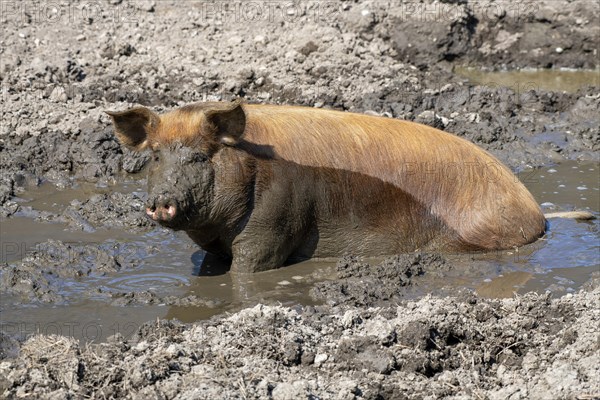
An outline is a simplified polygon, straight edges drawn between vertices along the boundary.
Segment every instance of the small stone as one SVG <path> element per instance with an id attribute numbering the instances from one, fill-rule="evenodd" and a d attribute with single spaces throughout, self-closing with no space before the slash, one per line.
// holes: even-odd
<path id="1" fill-rule="evenodd" d="M 82 34 L 81 34 L 77 36 L 76 39 L 78 41 L 82 41 L 86 40 L 86 37 Z"/>
<path id="2" fill-rule="evenodd" d="M 233 36 L 229 38 L 228 43 L 231 45 L 238 45 L 244 42 L 244 41 L 243 37 L 239 36 Z"/>
<path id="3" fill-rule="evenodd" d="M 152 0 L 140 0 L 133 2 L 133 4 L 137 9 L 148 12 L 154 12 L 156 3 Z"/>
<path id="4" fill-rule="evenodd" d="M 149 344 L 148 342 L 144 340 L 145 341 L 141 341 L 134 347 L 136 351 L 141 352 L 142 352 L 149 348 Z"/>
<path id="5" fill-rule="evenodd" d="M 563 48 L 559 47 L 558 46 L 555 50 L 556 53 L 561 54 L 564 50 Z"/>
<path id="6" fill-rule="evenodd" d="M 267 40 L 265 36 L 263 35 L 258 35 L 254 37 L 254 40 L 256 43 L 263 44 L 263 45 L 267 43 Z"/>
<path id="7" fill-rule="evenodd" d="M 245 68 L 241 68 L 238 72 L 238 76 L 243 79 L 247 80 L 251 80 L 254 76 L 254 70 L 248 67 L 243 67 Z"/>
<path id="8" fill-rule="evenodd" d="M 321 353 L 316 355 L 314 361 L 314 365 L 318 367 L 328 359 L 328 355 L 323 353 Z"/>
<path id="9" fill-rule="evenodd" d="M 308 41 L 307 43 L 302 46 L 299 50 L 299 52 L 305 56 L 309 56 L 312 53 L 318 50 L 318 45 L 316 44 L 312 41 Z"/>
<path id="10" fill-rule="evenodd" d="M 50 95 L 50 101 L 55 102 L 66 102 L 67 98 L 67 96 L 65 90 L 62 86 L 56 86 L 52 91 Z"/>

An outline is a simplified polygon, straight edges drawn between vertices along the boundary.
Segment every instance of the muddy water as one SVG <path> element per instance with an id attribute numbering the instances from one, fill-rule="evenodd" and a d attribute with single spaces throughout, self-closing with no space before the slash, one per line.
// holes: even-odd
<path id="1" fill-rule="evenodd" d="M 335 260 L 309 261 L 245 278 L 232 277 L 224 263 L 204 254 L 183 234 L 159 228 L 136 234 L 119 229 L 98 229 L 92 232 L 73 231 L 60 223 L 38 222 L 26 215 L 1 221 L 2 262 L 17 262 L 37 243 L 45 243 L 49 238 L 75 244 L 92 244 L 101 248 L 118 244 L 140 260 L 135 267 L 104 275 L 74 279 L 61 287 L 61 293 L 67 300 L 65 304 L 28 303 L 17 297 L 2 295 L 0 306 L 1 329 L 7 333 L 24 335 L 36 332 L 67 334 L 86 340 L 98 341 L 118 332 L 126 336 L 131 335 L 140 324 L 156 318 L 174 318 L 190 322 L 259 302 L 292 304 L 311 304 L 315 301 L 307 294 L 315 282 L 335 278 Z M 408 297 L 430 292 L 449 293 L 464 287 L 473 288 L 485 297 L 509 297 L 515 292 L 550 290 L 558 294 L 577 290 L 600 266 L 599 221 L 551 220 L 549 233 L 544 239 L 516 251 L 497 252 L 489 254 L 447 255 L 454 268 L 441 276 L 419 278 L 418 287 L 406 292 Z M 546 211 L 578 209 L 591 211 L 598 215 L 600 204 L 599 164 L 567 162 L 553 167 L 521 172 L 520 177 Z M 74 199 L 84 200 L 93 194 L 116 190 L 124 192 L 142 191 L 141 183 L 133 181 L 109 188 L 99 188 L 89 184 L 58 192 L 52 185 L 44 185 L 22 194 L 23 204 L 38 210 L 59 213 Z M 137 293 L 150 291 L 159 297 L 202 299 L 190 304 L 167 305 L 159 301 L 146 304 L 142 301 L 124 304 L 121 297 L 110 297 L 107 293 Z"/>
<path id="2" fill-rule="evenodd" d="M 457 74 L 466 78 L 473 84 L 492 87 L 506 87 L 518 93 L 526 93 L 529 89 L 575 93 L 578 89 L 588 86 L 600 86 L 600 70 L 570 70 L 538 69 L 511 71 L 497 71 L 491 72 L 473 68 L 458 67 L 453 71 Z"/>

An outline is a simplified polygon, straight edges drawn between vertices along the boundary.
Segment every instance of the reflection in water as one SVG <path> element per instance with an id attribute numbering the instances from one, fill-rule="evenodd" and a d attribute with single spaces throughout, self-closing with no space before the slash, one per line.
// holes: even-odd
<path id="1" fill-rule="evenodd" d="M 194 266 L 194 270 L 193 275 L 198 276 L 209 276 L 222 275 L 228 272 L 230 267 L 230 263 L 229 261 L 198 249 L 191 257 L 191 260 Z"/>

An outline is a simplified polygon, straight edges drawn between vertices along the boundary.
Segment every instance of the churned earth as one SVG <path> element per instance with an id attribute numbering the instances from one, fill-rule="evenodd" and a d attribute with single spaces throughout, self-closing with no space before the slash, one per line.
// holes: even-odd
<path id="1" fill-rule="evenodd" d="M 325 399 L 438 398 L 541 399 L 554 398 L 597 399 L 600 380 L 598 357 L 598 330 L 600 322 L 600 293 L 597 289 L 551 300 L 548 296 L 532 294 L 505 300 L 483 300 L 469 293 L 447 298 L 428 297 L 387 307 L 368 308 L 290 307 L 257 305 L 234 314 L 190 325 L 169 321 L 151 322 L 140 328 L 134 338 L 126 341 L 119 334 L 99 345 L 83 346 L 74 339 L 62 336 L 35 336 L 20 345 L 18 358 L 8 358 L 0 363 L 0 387 L 6 397 L 36 396 L 57 399 L 76 397 L 156 399 L 165 398 L 271 398 L 278 399 L 321 398 Z M 18 345 L 3 336 L 2 349 L 6 358 L 15 353 Z"/>
<path id="2" fill-rule="evenodd" d="M 566 222 L 565 232 L 582 232 L 577 240 L 589 247 L 581 254 L 569 253 L 570 238 L 555 238 L 536 251 L 526 272 L 503 258 L 492 267 L 474 256 L 467 261 L 436 254 L 410 254 L 373 262 L 346 256 L 326 271 L 306 273 L 304 293 L 276 305 L 278 297 L 261 296 L 260 276 L 237 291 L 239 297 L 251 296 L 251 303 L 221 299 L 215 292 L 193 293 L 178 288 L 194 280 L 223 279 L 190 272 L 185 284 L 174 279 L 172 292 L 106 283 L 144 267 L 147 260 L 170 258 L 165 244 L 181 240 L 156 228 L 143 217 L 144 167 L 149 157 L 119 147 L 104 110 L 122 110 L 139 103 L 160 112 L 194 101 L 244 99 L 248 102 L 294 104 L 376 114 L 422 122 L 467 138 L 493 153 L 516 172 L 552 166 L 575 160 L 585 163 L 575 173 L 598 174 L 600 144 L 600 7 L 596 1 L 505 2 L 443 1 L 320 1 L 280 2 L 114 1 L 2 2 L 0 72 L 2 111 L 0 130 L 0 223 L 1 227 L 0 318 L 22 314 L 24 320 L 46 305 L 65 311 L 79 298 L 92 299 L 115 314 L 138 313 L 148 305 L 215 310 L 211 319 L 186 324 L 165 318 L 146 323 L 126 337 L 120 333 L 91 345 L 65 334 L 15 335 L 3 328 L 0 338 L 0 397 L 67 398 L 359 398 L 600 399 L 600 261 L 591 252 L 598 247 L 599 224 Z M 553 258 L 567 268 L 585 258 L 585 285 L 559 281 L 550 285 L 553 294 L 533 293 L 512 295 L 513 289 Z M 457 289 L 462 274 L 490 276 L 493 268 L 511 278 L 507 299 L 493 299 L 482 290 Z M 560 193 L 544 209 L 567 209 L 584 204 L 598 216 L 598 194 L 589 175 L 585 185 L 569 174 L 565 190 L 579 190 L 578 202 L 563 199 Z M 584 77 L 575 85 L 546 85 L 544 80 L 502 78 L 485 72 L 520 68 L 552 68 L 548 73 Z M 175 268 L 196 269 L 194 249 L 184 240 L 177 250 L 185 256 Z M 38 242 L 23 256 L 15 259 L 12 245 L 18 240 Z M 282 270 L 267 276 L 282 283 L 294 280 Z M 44 238 L 45 226 L 58 227 L 65 232 Z M 561 240 L 566 243 L 563 254 L 549 254 Z M 28 198 L 52 198 L 53 207 Z M 97 242 L 68 240 L 86 234 Z M 92 291 L 84 282 L 99 282 Z M 452 280 L 454 285 L 430 284 Z"/>

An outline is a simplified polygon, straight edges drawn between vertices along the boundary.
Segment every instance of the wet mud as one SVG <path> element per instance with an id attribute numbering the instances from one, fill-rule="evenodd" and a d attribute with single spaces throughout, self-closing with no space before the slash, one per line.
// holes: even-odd
<path id="1" fill-rule="evenodd" d="M 600 226 L 598 221 L 551 220 L 549 233 L 542 240 L 518 250 L 484 254 L 410 254 L 378 259 L 361 259 L 350 254 L 339 260 L 314 260 L 251 276 L 232 276 L 224 262 L 204 254 L 184 235 L 156 227 L 144 215 L 146 154 L 129 152 L 118 145 L 105 110 L 122 110 L 140 103 L 160 112 L 189 102 L 243 97 L 247 102 L 295 104 L 377 114 L 420 122 L 463 136 L 494 154 L 516 172 L 546 212 L 586 210 L 599 216 L 600 107 L 598 58 L 600 9 L 594 1 L 557 1 L 547 2 L 302 2 L 292 8 L 268 2 L 233 3 L 230 10 L 218 3 L 154 1 L 75 2 L 50 9 L 31 3 L 10 3 L 2 14 L 0 167 L 0 398 L 65 398 L 373 398 L 587 399 L 600 397 L 598 333 L 600 329 Z"/>

